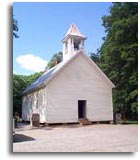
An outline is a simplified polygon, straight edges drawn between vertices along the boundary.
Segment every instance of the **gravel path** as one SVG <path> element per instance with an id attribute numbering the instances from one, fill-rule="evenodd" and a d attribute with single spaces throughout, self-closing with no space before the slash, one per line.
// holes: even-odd
<path id="1" fill-rule="evenodd" d="M 138 150 L 138 126 L 136 125 L 111 125 L 101 124 L 97 125 L 93 124 L 95 125 L 83 126 L 72 126 L 70 125 L 66 126 L 50 127 L 46 127 L 37 129 L 19 130 L 16 132 L 17 134 L 14 139 L 16 143 L 13 143 L 13 152 L 137 152 Z"/>

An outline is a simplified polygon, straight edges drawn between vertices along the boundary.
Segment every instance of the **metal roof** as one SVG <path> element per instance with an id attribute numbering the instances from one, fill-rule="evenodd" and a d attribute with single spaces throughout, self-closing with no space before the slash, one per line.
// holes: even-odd
<path id="1" fill-rule="evenodd" d="M 65 64 L 62 62 L 60 63 L 54 67 L 50 69 L 43 74 L 41 75 L 43 76 L 41 76 L 29 86 L 21 93 L 24 94 L 25 94 L 37 89 L 43 86 L 43 84 L 44 86 L 46 82 L 51 78 L 52 78 L 52 76 Z"/>
<path id="2" fill-rule="evenodd" d="M 33 91 L 44 86 L 58 71 L 72 59 L 77 56 L 80 51 L 77 51 L 77 54 L 74 55 L 70 57 L 71 58 L 65 61 L 63 61 L 47 71 L 35 81 L 22 92 L 23 95 Z"/>

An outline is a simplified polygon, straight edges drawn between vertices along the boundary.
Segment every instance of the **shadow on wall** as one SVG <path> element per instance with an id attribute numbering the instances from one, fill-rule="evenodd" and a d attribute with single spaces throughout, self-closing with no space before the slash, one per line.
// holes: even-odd
<path id="1" fill-rule="evenodd" d="M 22 134 L 15 134 L 13 137 L 13 143 L 22 142 L 27 141 L 31 141 L 36 140 L 34 138 L 27 136 L 26 136 Z"/>

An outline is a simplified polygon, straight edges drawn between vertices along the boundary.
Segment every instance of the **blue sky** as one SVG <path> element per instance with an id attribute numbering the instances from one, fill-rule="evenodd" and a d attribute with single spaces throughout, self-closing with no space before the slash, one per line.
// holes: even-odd
<path id="1" fill-rule="evenodd" d="M 14 17 L 18 22 L 19 30 L 18 35 L 21 37 L 17 39 L 14 38 L 13 43 L 13 73 L 27 75 L 37 72 L 39 68 L 44 67 L 54 54 L 62 50 L 62 45 L 61 40 L 63 39 L 71 24 L 71 23 L 75 23 L 83 35 L 84 34 L 88 38 L 85 43 L 86 51 L 89 52 L 95 52 L 100 47 L 103 42 L 102 38 L 105 36 L 105 30 L 102 24 L 102 16 L 109 14 L 109 7 L 112 5 L 111 2 L 97 2 L 99 3 L 91 2 L 87 2 L 89 3 L 83 2 L 43 2 L 21 2 L 17 3 L 16 1 L 13 6 L 13 13 Z"/>

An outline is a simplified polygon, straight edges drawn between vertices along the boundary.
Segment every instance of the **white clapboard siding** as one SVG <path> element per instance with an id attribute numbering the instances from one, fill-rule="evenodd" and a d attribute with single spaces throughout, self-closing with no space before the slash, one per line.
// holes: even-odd
<path id="1" fill-rule="evenodd" d="M 83 54 L 80 54 L 74 59 L 59 72 L 47 85 L 47 98 L 46 117 L 46 121 L 49 123 L 53 123 L 74 122 L 78 122 L 78 100 L 86 100 L 87 102 L 86 110 L 87 118 L 92 121 L 103 121 L 112 120 L 113 118 L 112 94 L 112 89 L 94 68 L 87 60 Z"/>
<path id="2" fill-rule="evenodd" d="M 32 115 L 34 113 L 38 113 L 40 116 L 40 122 L 42 123 L 46 122 L 46 112 L 47 94 L 46 96 L 47 92 L 46 91 L 47 87 L 43 87 L 45 88 L 42 88 L 38 90 L 28 94 L 24 96 L 23 95 L 22 106 L 22 119 L 26 121 L 31 121 Z"/>
<path id="3" fill-rule="evenodd" d="M 31 100 L 32 94 L 27 94 L 29 95 L 23 96 L 22 101 L 22 119 L 26 121 L 30 121 L 30 109 L 32 98 Z"/>
<path id="4" fill-rule="evenodd" d="M 47 123 L 57 123 L 78 122 L 78 100 L 86 100 L 86 117 L 91 121 L 104 121 L 113 120 L 112 92 L 112 86 L 104 78 L 92 64 L 90 60 L 88 60 L 84 54 L 79 54 L 69 63 L 53 78 L 48 82 L 44 88 L 39 89 L 24 96 L 23 95 L 22 110 L 22 118 L 25 120 L 30 121 L 33 113 L 39 113 L 40 117 L 40 122 L 42 123 L 46 122 Z"/>

